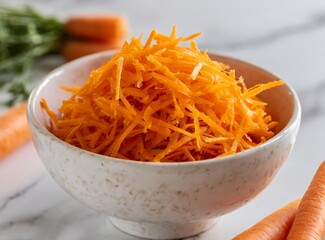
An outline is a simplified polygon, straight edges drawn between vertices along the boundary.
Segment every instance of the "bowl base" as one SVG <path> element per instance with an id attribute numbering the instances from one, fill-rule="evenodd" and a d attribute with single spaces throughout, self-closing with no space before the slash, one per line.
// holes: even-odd
<path id="1" fill-rule="evenodd" d="M 156 223 L 140 222 L 128 221 L 112 217 L 109 217 L 110 220 L 115 227 L 124 232 L 138 237 L 152 239 L 177 239 L 184 238 L 196 235 L 201 233 L 209 229 L 217 223 L 218 218 L 206 220 L 202 220 L 194 222 L 182 223 Z"/>

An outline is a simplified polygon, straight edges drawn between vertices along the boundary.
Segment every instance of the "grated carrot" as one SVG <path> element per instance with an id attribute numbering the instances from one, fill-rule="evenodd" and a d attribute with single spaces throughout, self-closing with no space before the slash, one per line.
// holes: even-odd
<path id="1" fill-rule="evenodd" d="M 203 160 L 228 155 L 254 147 L 270 139 L 275 134 L 271 131 L 277 124 L 266 111 L 266 103 L 257 98 L 258 93 L 283 84 L 280 80 L 247 88 L 243 78 L 235 76 L 235 71 L 230 69 L 227 65 L 210 59 L 207 52 L 201 52 L 193 39 L 201 34 L 196 33 L 184 38 L 176 36 L 175 26 L 170 35 L 165 35 L 153 30 L 143 46 L 140 38 L 133 37 L 129 42 L 125 42 L 121 50 L 113 55 L 112 59 L 104 64 L 100 68 L 93 70 L 84 85 L 72 88 L 62 87 L 71 94 L 71 98 L 63 101 L 58 115 L 49 109 L 44 98 L 41 102 L 41 106 L 51 119 L 49 130 L 62 140 L 89 151 L 113 157 L 117 157 L 140 161 L 171 162 Z M 181 46 L 183 42 L 189 42 L 189 48 Z"/>

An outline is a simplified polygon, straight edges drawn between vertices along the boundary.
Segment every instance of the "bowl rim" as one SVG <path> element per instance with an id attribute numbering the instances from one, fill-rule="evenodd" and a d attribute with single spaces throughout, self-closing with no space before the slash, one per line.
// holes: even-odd
<path id="1" fill-rule="evenodd" d="M 252 148 L 236 153 L 230 155 L 197 161 L 175 162 L 146 162 L 127 159 L 122 159 L 103 155 L 91 152 L 65 142 L 54 135 L 44 126 L 41 123 L 38 119 L 35 112 L 36 106 L 35 99 L 41 91 L 47 84 L 49 82 L 58 75 L 62 74 L 65 68 L 77 65 L 81 62 L 85 62 L 93 60 L 97 58 L 113 55 L 117 50 L 110 50 L 92 54 L 79 58 L 64 64 L 56 68 L 47 74 L 39 84 L 35 86 L 31 93 L 27 103 L 27 118 L 30 125 L 32 124 L 42 135 L 49 137 L 51 140 L 56 142 L 61 145 L 65 146 L 71 150 L 88 155 L 88 156 L 98 158 L 98 160 L 132 164 L 139 166 L 141 165 L 150 166 L 159 166 L 170 167 L 194 165 L 201 165 L 210 164 L 216 162 L 223 162 L 235 158 L 245 157 L 265 148 L 291 133 L 298 124 L 298 128 L 299 128 L 301 117 L 301 105 L 297 94 L 290 84 L 284 81 L 284 82 L 293 98 L 293 112 L 291 118 L 282 130 L 265 142 Z M 215 52 L 211 51 L 207 54 L 241 62 L 261 70 L 279 79 L 280 79 L 270 72 L 256 65 L 237 58 L 231 57 L 224 55 L 218 54 Z"/>

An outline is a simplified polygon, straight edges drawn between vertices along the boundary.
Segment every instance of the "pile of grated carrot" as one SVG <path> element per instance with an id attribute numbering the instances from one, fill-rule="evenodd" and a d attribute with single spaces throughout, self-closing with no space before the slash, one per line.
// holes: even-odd
<path id="1" fill-rule="evenodd" d="M 187 37 L 177 37 L 175 26 L 170 35 L 164 35 L 153 29 L 144 46 L 141 42 L 141 38 L 132 38 L 129 42 L 125 42 L 121 50 L 113 55 L 112 59 L 90 73 L 88 80 L 81 86 L 63 89 L 71 92 L 72 96 L 68 99 L 63 101 L 59 111 L 59 116 L 50 110 L 44 98 L 40 104 L 53 121 L 49 129 L 54 135 L 68 143 L 92 152 L 114 157 L 139 161 L 168 162 L 196 161 L 223 156 L 249 149 L 270 139 L 275 134 L 271 131 L 277 124 L 266 111 L 266 103 L 260 100 L 255 96 L 263 91 L 283 84 L 282 80 L 257 85 L 251 88 L 246 87 L 242 78 L 235 77 L 235 71 L 224 64 L 211 60 L 206 52 L 201 52 L 193 39 L 201 34 L 194 34 Z M 188 47 L 180 46 L 184 42 L 190 42 Z"/>

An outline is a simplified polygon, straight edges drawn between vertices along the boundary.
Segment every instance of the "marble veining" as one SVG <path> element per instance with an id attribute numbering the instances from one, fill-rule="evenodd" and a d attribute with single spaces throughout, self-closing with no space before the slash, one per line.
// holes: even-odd
<path id="1" fill-rule="evenodd" d="M 317 167 L 325 158 L 324 146 L 325 124 L 325 0 L 309 1 L 299 0 L 251 1 L 239 2 L 218 0 L 214 1 L 202 0 L 157 1 L 145 0 L 140 1 L 96 0 L 92 1 L 82 0 L 46 0 L 12 0 L 9 4 L 15 6 L 31 4 L 41 11 L 64 19 L 71 14 L 83 12 L 114 12 L 125 13 L 130 21 L 130 35 L 148 34 L 153 27 L 167 34 L 175 23 L 180 33 L 185 35 L 202 30 L 202 36 L 197 42 L 202 49 L 215 50 L 224 54 L 252 62 L 282 77 L 292 85 L 299 96 L 302 108 L 302 122 L 296 143 L 291 155 L 267 189 L 242 208 L 224 216 L 215 227 L 203 234 L 190 238 L 190 240 L 228 240 L 274 210 L 288 202 L 301 196 L 307 187 Z M 29 144 L 0 163 L 0 169 L 15 158 L 19 158 L 26 169 L 16 174 L 17 165 L 11 167 L 13 174 L 4 177 L 0 175 L 0 240 L 105 240 L 109 239 L 124 240 L 134 240 L 139 239 L 117 230 L 105 217 L 85 207 L 73 199 L 54 182 L 44 168 L 39 167 L 35 149 Z M 63 62 L 57 59 L 50 58 L 42 61 L 34 69 L 36 82 L 52 69 Z M 18 181 L 20 177 L 25 179 L 24 185 Z M 9 1 L 0 0 L 0 4 L 8 4 Z M 37 167 L 38 171 L 31 170 Z M 17 181 L 16 185 L 11 183 Z"/>
<path id="2" fill-rule="evenodd" d="M 13 200 L 14 200 L 18 198 L 24 197 L 24 195 L 28 193 L 28 191 L 36 186 L 39 181 L 39 180 L 36 181 L 26 187 L 22 190 L 14 194 L 14 195 L 2 200 L 3 201 L 0 206 L 0 214 L 7 206 Z"/>
<path id="3" fill-rule="evenodd" d="M 301 104 L 303 109 L 302 114 L 302 120 L 303 118 L 302 124 L 305 124 L 305 122 L 316 117 L 317 116 L 324 115 L 325 113 L 325 78 L 324 78 L 316 85 L 311 88 L 306 89 L 302 90 L 297 93 L 300 98 Z"/>
<path id="4" fill-rule="evenodd" d="M 280 27 L 271 31 L 258 36 L 252 36 L 251 38 L 241 41 L 230 41 L 226 43 L 220 44 L 205 44 L 203 43 L 202 47 L 208 49 L 212 48 L 221 50 L 226 51 L 232 51 L 250 48 L 254 48 L 258 46 L 262 46 L 267 44 L 271 44 L 276 41 L 289 36 L 295 36 L 299 37 L 299 35 L 303 34 L 307 34 L 311 31 L 316 31 L 325 27 L 325 12 L 324 12 L 313 15 L 310 20 L 297 24 L 290 26 Z"/>

